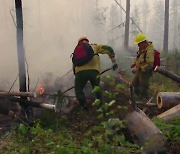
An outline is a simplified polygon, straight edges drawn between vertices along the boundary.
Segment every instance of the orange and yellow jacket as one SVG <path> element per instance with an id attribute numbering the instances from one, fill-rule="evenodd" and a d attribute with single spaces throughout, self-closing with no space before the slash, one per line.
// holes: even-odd
<path id="1" fill-rule="evenodd" d="M 145 72 L 151 70 L 152 70 L 154 62 L 154 48 L 151 41 L 150 43 L 149 41 L 149 45 L 145 50 L 139 51 L 137 53 L 137 58 L 135 60 L 136 67 L 140 69 L 141 71 Z"/>
<path id="2" fill-rule="evenodd" d="M 99 55 L 96 54 L 106 54 L 111 58 L 113 58 L 115 56 L 114 49 L 113 51 L 112 47 L 105 45 L 95 44 L 91 44 L 91 46 L 93 50 L 95 55 L 93 57 L 88 63 L 82 66 L 76 66 L 75 69 L 75 73 L 77 73 L 84 70 L 97 70 L 99 73 L 101 70 L 100 63 L 100 59 Z"/>

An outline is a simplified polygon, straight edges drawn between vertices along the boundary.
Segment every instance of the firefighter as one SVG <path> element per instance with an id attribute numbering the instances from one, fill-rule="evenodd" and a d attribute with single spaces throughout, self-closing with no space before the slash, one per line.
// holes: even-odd
<path id="1" fill-rule="evenodd" d="M 148 98 L 148 94 L 147 91 L 149 86 L 149 82 L 150 78 L 152 75 L 154 60 L 154 48 L 152 42 L 147 41 L 147 37 L 144 34 L 138 33 L 135 39 L 135 45 L 138 45 L 139 49 L 137 52 L 137 56 L 134 62 L 131 66 L 132 70 L 132 72 L 134 75 L 134 77 L 131 84 L 134 86 L 134 90 L 135 94 L 141 98 Z"/>
<path id="2" fill-rule="evenodd" d="M 100 70 L 101 72 L 100 63 L 100 59 L 99 54 L 107 54 L 111 60 L 113 70 L 115 70 L 119 67 L 118 66 L 116 63 L 114 50 L 110 46 L 97 44 L 89 44 L 89 39 L 86 37 L 80 37 L 78 41 L 78 45 L 82 44 L 89 45 L 90 45 L 94 53 L 94 55 L 90 61 L 85 64 L 81 66 L 75 66 L 74 70 L 75 76 L 75 91 L 76 97 L 79 102 L 79 103 L 84 109 L 88 111 L 88 109 L 84 92 L 83 91 L 84 87 L 89 80 L 93 89 L 95 86 L 99 86 L 100 82 Z M 102 92 L 98 91 L 96 93 L 96 98 L 101 100 L 101 93 Z"/>

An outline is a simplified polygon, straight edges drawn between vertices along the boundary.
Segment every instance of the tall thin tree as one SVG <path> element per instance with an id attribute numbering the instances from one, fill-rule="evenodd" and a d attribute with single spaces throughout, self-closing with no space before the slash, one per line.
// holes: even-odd
<path id="1" fill-rule="evenodd" d="M 18 59 L 19 75 L 19 82 L 20 92 L 25 92 L 27 91 L 26 82 L 26 77 L 25 60 L 25 52 L 23 42 L 23 20 L 22 5 L 22 1 L 20 0 L 15 0 L 16 14 L 17 30 L 16 34 L 17 40 L 17 53 Z M 20 104 L 25 110 L 26 114 L 30 115 L 30 109 L 28 104 L 26 103 L 20 103 Z M 22 99 L 27 99 L 27 97 L 22 97 Z M 22 109 L 22 113 L 24 112 Z"/>
<path id="2" fill-rule="evenodd" d="M 164 29 L 164 36 L 163 47 L 163 51 L 167 53 L 168 53 L 168 45 L 169 31 L 169 0 L 165 0 L 165 14 Z"/>
<path id="3" fill-rule="evenodd" d="M 126 0 L 126 15 L 125 30 L 124 45 L 125 49 L 128 50 L 129 46 L 129 28 L 130 14 L 130 0 Z"/>
<path id="4" fill-rule="evenodd" d="M 177 4 L 177 0 L 174 0 L 173 3 L 173 25 L 174 23 L 173 28 L 173 32 L 174 30 L 173 35 L 173 43 L 175 50 L 177 47 L 176 48 L 177 43 L 176 45 L 177 39 L 177 29 L 178 25 L 177 27 L 178 14 L 178 10 L 177 6 L 178 8 Z"/>

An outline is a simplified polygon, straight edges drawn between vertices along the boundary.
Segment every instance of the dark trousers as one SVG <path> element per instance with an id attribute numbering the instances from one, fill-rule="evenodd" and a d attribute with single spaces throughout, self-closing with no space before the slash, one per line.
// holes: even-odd
<path id="1" fill-rule="evenodd" d="M 141 71 L 137 73 L 134 75 L 133 81 L 132 79 L 132 84 L 134 87 L 134 91 L 136 94 L 137 95 L 142 97 L 146 97 L 144 98 L 148 97 L 147 91 L 149 87 L 149 81 L 152 74 L 152 73 L 151 71 L 143 72 Z"/>
<path id="2" fill-rule="evenodd" d="M 94 86 L 99 86 L 100 82 L 100 75 L 98 71 L 96 70 L 83 70 L 85 71 L 81 71 L 75 74 L 75 92 L 77 100 L 79 101 L 80 105 L 84 105 L 86 102 L 85 94 L 84 94 L 83 90 L 87 82 L 90 81 L 92 88 L 96 87 Z M 101 92 L 99 91 L 100 92 L 96 92 L 96 95 L 97 99 L 101 99 Z"/>

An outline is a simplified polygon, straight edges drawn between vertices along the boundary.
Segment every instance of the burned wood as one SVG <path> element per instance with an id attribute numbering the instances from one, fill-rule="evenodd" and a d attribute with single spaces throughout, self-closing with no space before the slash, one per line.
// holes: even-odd
<path id="1" fill-rule="evenodd" d="M 8 92 L 0 91 L 0 96 L 14 96 L 27 97 L 36 97 L 37 96 L 35 92 Z"/>
<path id="2" fill-rule="evenodd" d="M 178 104 L 180 104 L 180 92 L 159 92 L 157 96 L 157 105 L 159 109 L 164 108 L 170 108 Z"/>
<path id="3" fill-rule="evenodd" d="M 126 126 L 130 132 L 133 138 L 135 143 L 139 145 L 144 147 L 146 152 L 151 152 L 155 153 L 160 150 L 164 149 L 164 146 L 166 142 L 166 138 L 163 134 L 155 125 L 146 115 L 140 108 L 138 112 L 131 108 L 129 108 L 125 116 L 125 124 Z"/>
<path id="4" fill-rule="evenodd" d="M 177 75 L 173 73 L 168 71 L 165 69 L 161 67 L 156 66 L 154 70 L 154 71 L 159 73 L 173 80 L 174 81 L 178 82 L 179 84 L 180 82 L 180 76 Z"/>
<path id="5" fill-rule="evenodd" d="M 177 105 L 170 109 L 158 115 L 157 118 L 161 119 L 165 121 L 172 120 L 177 117 L 180 117 L 180 104 L 178 105 Z"/>

